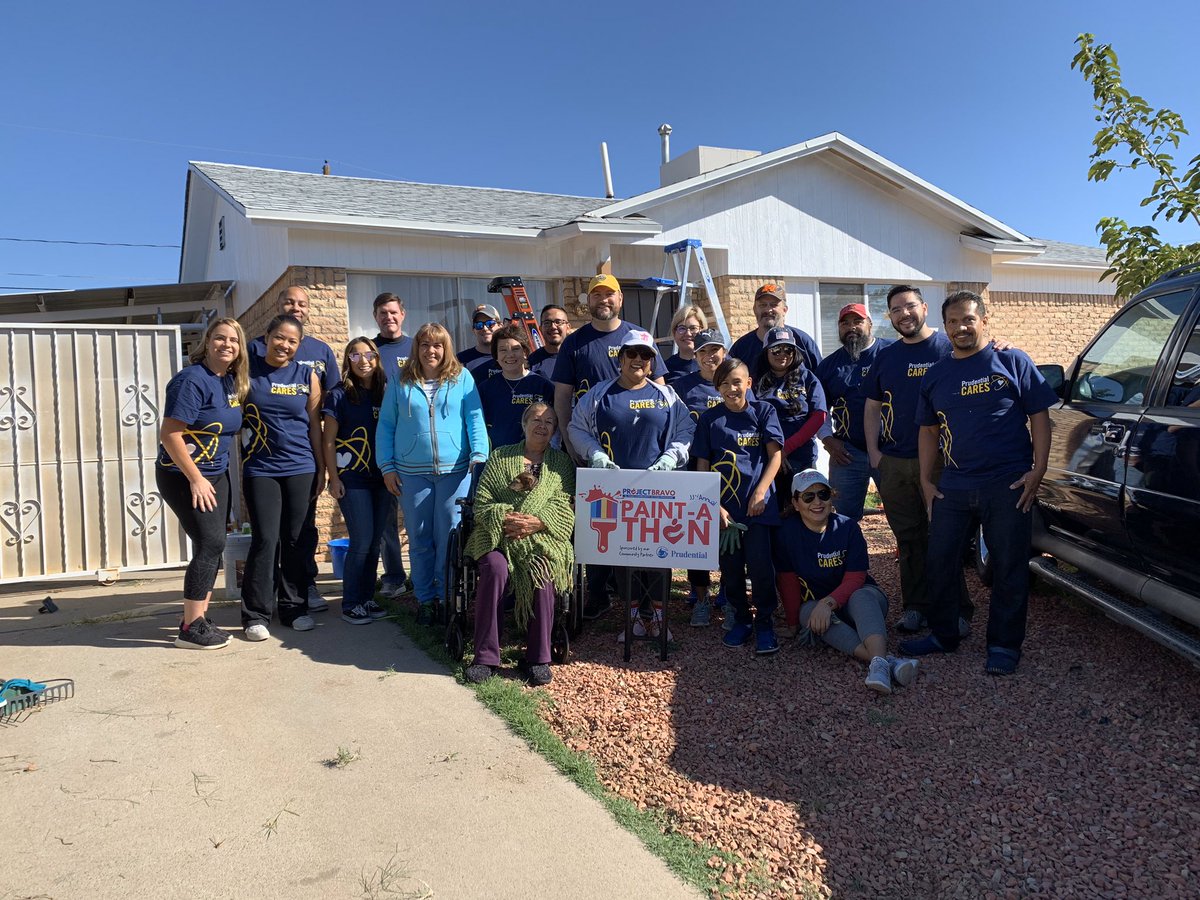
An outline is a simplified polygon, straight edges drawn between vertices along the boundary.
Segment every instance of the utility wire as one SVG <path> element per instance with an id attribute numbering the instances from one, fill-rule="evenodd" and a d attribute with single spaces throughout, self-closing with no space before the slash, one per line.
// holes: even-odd
<path id="1" fill-rule="evenodd" d="M 9 272 L 0 274 L 7 277 L 18 277 L 22 278 L 26 277 L 45 278 L 95 278 L 95 275 L 66 274 L 46 273 L 19 273 Z"/>
<path id="2" fill-rule="evenodd" d="M 174 245 L 150 243 L 136 243 L 68 240 L 62 239 L 51 239 L 8 237 L 0 236 L 0 241 L 19 242 L 28 242 L 48 244 L 80 245 L 95 246 L 145 248 L 179 249 L 181 245 Z"/>

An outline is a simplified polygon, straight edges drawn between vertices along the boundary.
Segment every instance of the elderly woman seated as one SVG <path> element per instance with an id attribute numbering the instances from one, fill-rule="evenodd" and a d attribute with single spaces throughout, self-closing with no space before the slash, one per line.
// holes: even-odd
<path id="1" fill-rule="evenodd" d="M 572 537 L 574 518 L 572 503 L 576 469 L 567 454 L 549 446 L 558 424 L 553 407 L 543 401 L 532 402 L 521 418 L 524 441 L 493 449 L 482 474 L 475 497 L 473 528 L 463 550 L 478 563 L 473 664 L 465 670 L 468 681 L 478 684 L 493 676 L 500 663 L 499 640 L 504 598 L 511 582 L 515 598 L 515 613 L 518 626 L 527 627 L 526 653 L 521 668 L 534 686 L 550 683 L 551 636 L 556 593 L 572 587 L 574 563 Z"/>

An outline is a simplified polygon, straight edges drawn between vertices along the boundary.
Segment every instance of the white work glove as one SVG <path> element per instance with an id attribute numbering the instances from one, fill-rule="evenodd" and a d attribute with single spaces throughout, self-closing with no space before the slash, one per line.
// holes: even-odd
<path id="1" fill-rule="evenodd" d="M 674 459 L 669 454 L 662 454 L 653 464 L 648 467 L 648 471 L 672 471 L 675 467 Z"/>
<path id="2" fill-rule="evenodd" d="M 589 464 L 591 468 L 606 469 L 618 469 L 619 467 L 607 454 L 602 451 L 598 450 L 592 454 Z"/>

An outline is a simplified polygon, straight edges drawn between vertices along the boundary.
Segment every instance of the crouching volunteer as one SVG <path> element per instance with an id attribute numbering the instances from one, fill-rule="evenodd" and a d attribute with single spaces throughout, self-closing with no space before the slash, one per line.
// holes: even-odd
<path id="1" fill-rule="evenodd" d="M 698 471 L 715 471 L 720 477 L 721 552 L 719 556 L 721 580 L 736 622 L 721 639 L 731 649 L 746 645 L 754 635 L 756 654 L 771 655 L 780 649 L 771 620 L 778 603 L 772 554 L 773 533 L 780 520 L 773 493 L 784 440 L 777 414 L 769 403 L 751 398 L 752 380 L 745 364 L 735 357 L 729 357 L 718 367 L 712 380 L 724 401 L 701 414 L 692 445 Z M 745 585 L 747 576 L 751 579 L 754 607 L 752 612 Z"/>
<path id="2" fill-rule="evenodd" d="M 633 329 L 622 340 L 618 354 L 619 376 L 599 383 L 582 397 L 575 408 L 569 427 L 570 443 L 591 468 L 667 471 L 686 466 L 694 425 L 688 410 L 672 388 L 651 381 L 658 354 L 649 332 Z M 654 569 L 645 571 L 644 583 L 647 597 L 663 597 L 665 580 L 669 580 L 670 570 Z M 589 583 L 608 576 L 609 567 L 589 566 Z M 642 636 L 648 633 L 640 615 L 634 627 L 635 635 Z M 661 610 L 655 610 L 650 627 L 651 634 L 661 618 Z"/>
<path id="3" fill-rule="evenodd" d="M 777 544 L 778 587 L 790 624 L 798 623 L 827 644 L 868 664 L 867 688 L 887 695 L 895 684 L 906 686 L 916 677 L 918 661 L 886 656 L 886 618 L 888 599 L 869 575 L 867 546 L 857 521 L 833 512 L 834 493 L 827 478 L 814 468 L 795 474 L 790 492 L 796 515 L 786 519 L 780 529 Z"/>
<path id="4" fill-rule="evenodd" d="M 557 427 L 557 417 L 550 401 L 536 400 L 526 408 L 521 420 L 524 440 L 492 450 L 475 493 L 474 524 L 464 549 L 466 554 L 477 561 L 479 577 L 475 600 L 474 661 L 465 672 L 468 681 L 479 684 L 491 677 L 500 663 L 499 637 L 504 597 L 511 582 L 514 594 L 517 625 L 527 629 L 526 651 L 520 667 L 534 686 L 550 683 L 551 637 L 556 592 L 569 590 L 573 583 L 573 544 L 575 468 L 567 453 L 549 446 Z"/>

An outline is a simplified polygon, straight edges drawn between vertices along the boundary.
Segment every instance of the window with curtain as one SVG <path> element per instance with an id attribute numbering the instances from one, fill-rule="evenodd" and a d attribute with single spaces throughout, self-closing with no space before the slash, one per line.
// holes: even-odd
<path id="1" fill-rule="evenodd" d="M 348 273 L 347 288 L 350 336 L 375 335 L 378 330 L 371 311 L 374 298 L 384 292 L 392 292 L 403 299 L 406 313 L 404 328 L 406 334 L 413 335 L 423 323 L 434 321 L 443 324 L 451 334 L 456 352 L 475 345 L 471 326 L 472 312 L 478 304 L 495 306 L 504 318 L 508 315 L 501 294 L 488 294 L 487 288 L 490 278 L 453 277 L 398 274 L 370 274 Z M 535 313 L 539 315 L 543 306 L 551 302 L 553 284 L 548 281 L 524 280 L 525 288 Z"/>

